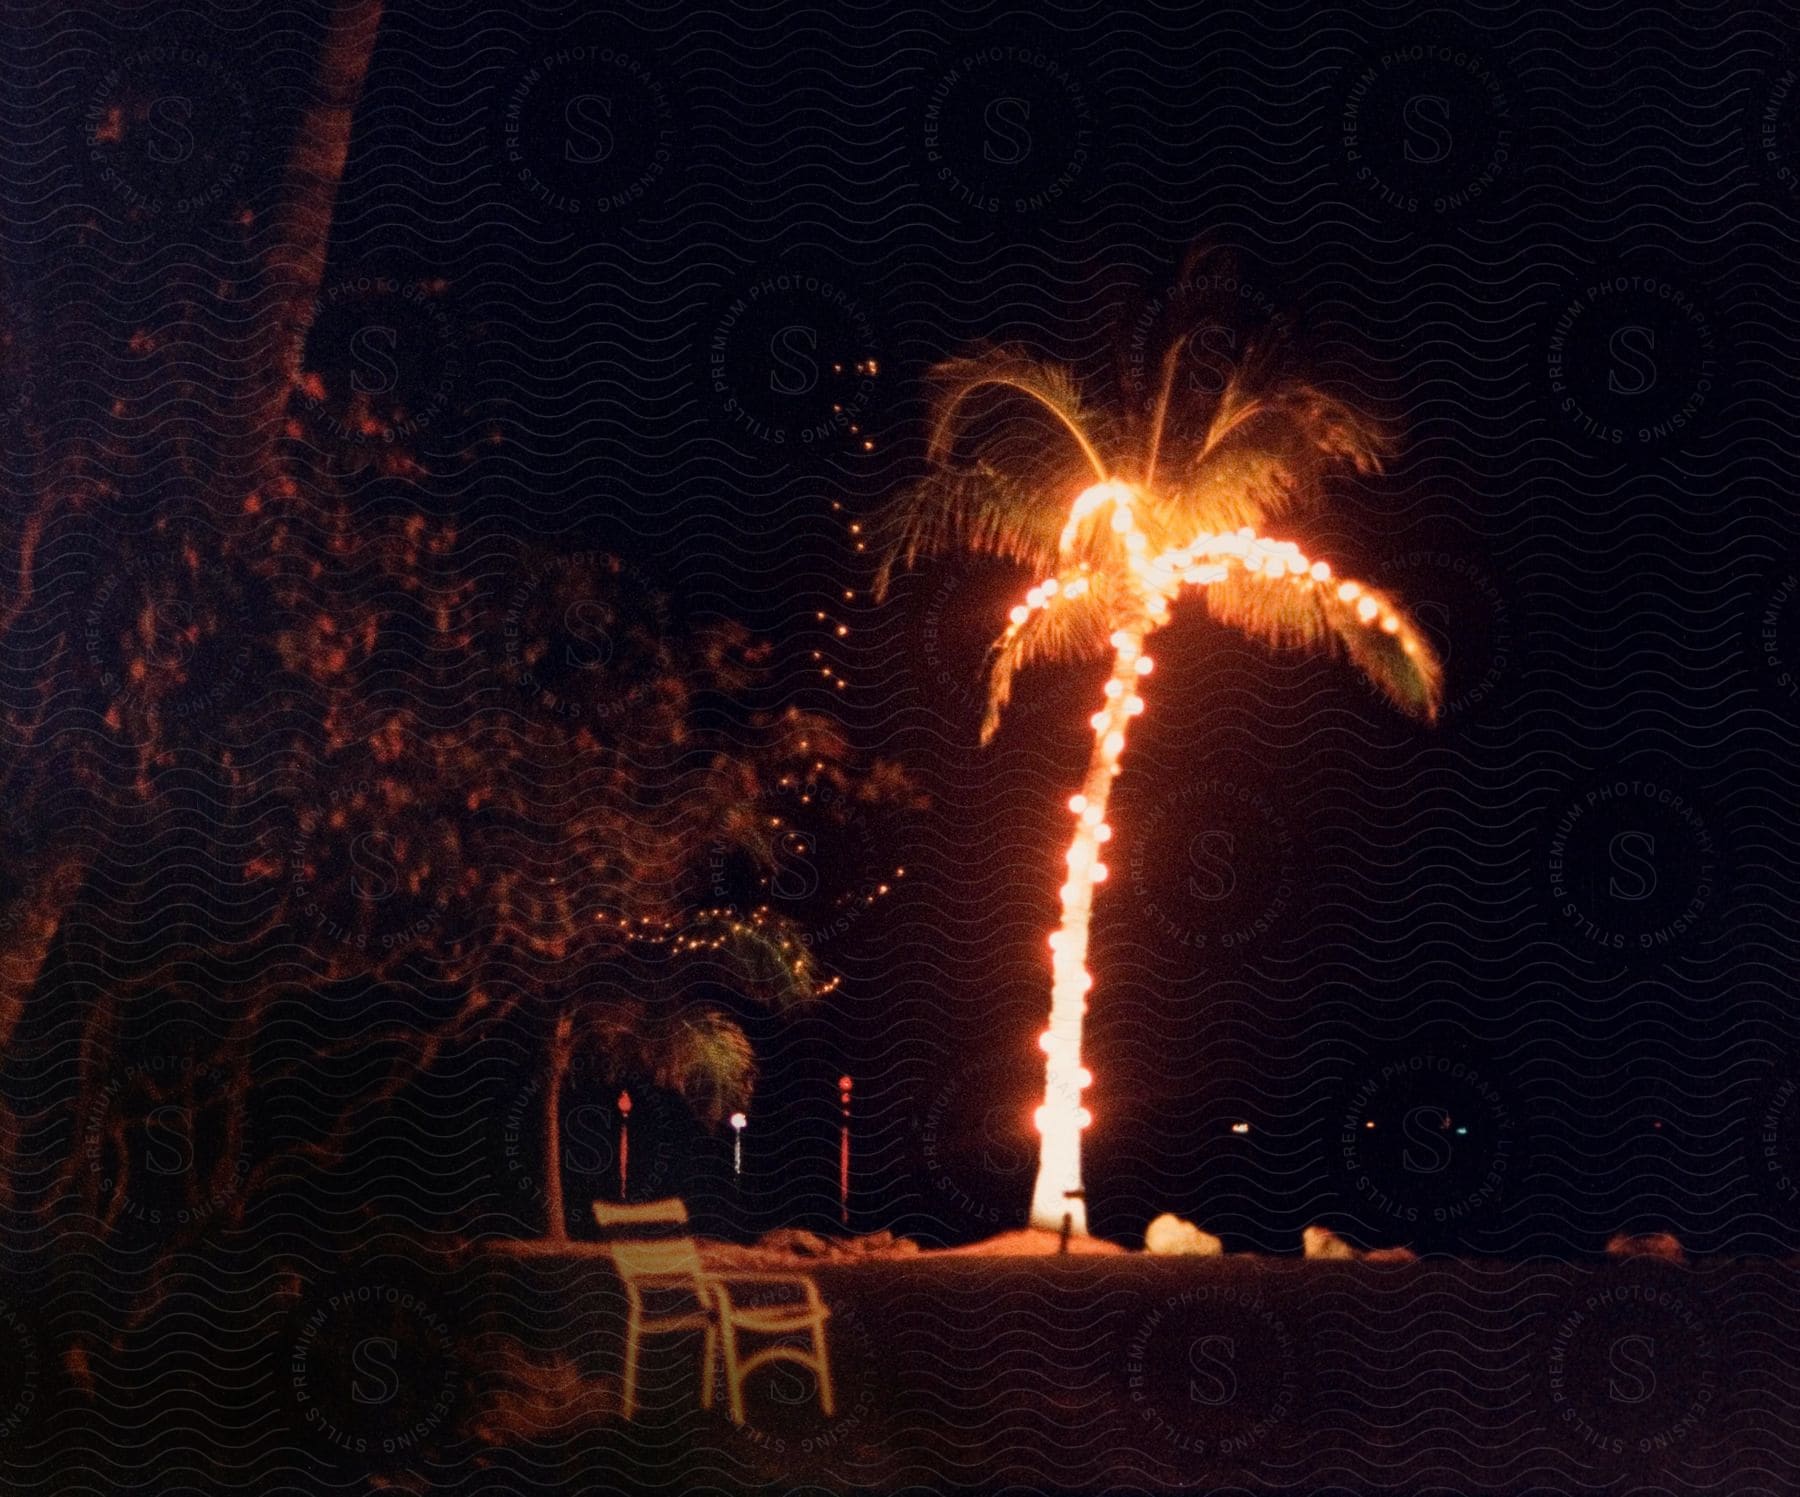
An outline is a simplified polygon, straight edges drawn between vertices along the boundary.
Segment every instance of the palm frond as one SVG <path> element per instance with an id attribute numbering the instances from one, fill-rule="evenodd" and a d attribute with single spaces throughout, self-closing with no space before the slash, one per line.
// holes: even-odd
<path id="1" fill-rule="evenodd" d="M 874 518 L 868 533 L 878 558 L 875 588 L 877 600 L 885 597 L 895 572 L 912 567 L 918 560 L 964 550 L 1016 562 L 1045 574 L 1054 566 L 1063 513 L 1047 495 L 1027 487 L 999 465 L 984 459 L 967 468 L 940 470 L 917 482 Z"/>
<path id="2" fill-rule="evenodd" d="M 991 741 L 1010 702 L 1015 677 L 1020 670 L 1037 663 L 1061 663 L 1103 658 L 1110 648 L 1109 637 L 1114 626 L 1113 609 L 1105 579 L 1090 579 L 1089 589 L 1077 597 L 1059 596 L 1049 607 L 1032 611 L 1023 624 L 1010 625 L 990 649 L 987 665 L 987 702 L 979 740 L 984 746 Z"/>
<path id="3" fill-rule="evenodd" d="M 692 935 L 702 944 L 701 959 L 716 964 L 727 976 L 727 983 L 736 993 L 780 1011 L 813 998 L 821 991 L 818 970 L 807 945 L 804 930 L 793 920 L 762 910 L 744 914 L 728 909 L 719 909 L 693 924 Z"/>
<path id="4" fill-rule="evenodd" d="M 1239 371 L 1191 434 L 1170 431 L 1166 511 L 1173 531 L 1191 534 L 1246 524 L 1259 527 L 1268 520 L 1316 506 L 1323 496 L 1323 481 L 1332 470 L 1347 468 L 1364 473 L 1378 470 L 1387 449 L 1387 437 L 1380 425 L 1343 401 L 1298 382 L 1258 389 L 1255 369 Z"/>
<path id="5" fill-rule="evenodd" d="M 1338 580 L 1316 581 L 1308 574 L 1271 577 L 1234 568 L 1226 578 L 1200 589 L 1208 613 L 1221 623 L 1272 646 L 1284 648 L 1334 646 L 1401 710 L 1434 721 L 1442 700 L 1442 667 L 1422 634 L 1403 611 L 1383 594 Z"/>
<path id="6" fill-rule="evenodd" d="M 1055 563 L 1057 537 L 1069 501 L 1088 483 L 1105 474 L 1104 444 L 1111 436 L 1106 424 L 1084 407 L 1071 372 L 1014 348 L 992 348 L 947 361 L 933 372 L 926 456 L 931 471 L 874 519 L 870 532 L 877 559 L 876 596 L 884 595 L 895 571 L 951 549 L 969 549 L 1046 571 Z M 975 397 L 985 390 L 995 397 L 976 408 Z M 959 446 L 970 449 L 959 461 Z"/>
<path id="7" fill-rule="evenodd" d="M 1294 473 L 1281 451 L 1238 442 L 1184 475 L 1170 474 L 1168 483 L 1154 494 L 1153 543 L 1178 545 L 1195 535 L 1234 530 L 1246 525 L 1260 530 L 1270 518 L 1289 514 L 1294 508 Z"/>
<path id="8" fill-rule="evenodd" d="M 1084 408 L 1073 374 L 1064 366 L 1042 360 L 1019 348 L 1002 346 L 977 351 L 942 362 L 930 375 L 932 415 L 928 433 L 927 460 L 936 466 L 947 462 L 955 445 L 965 402 L 985 386 L 1011 389 L 1031 399 L 1057 420 L 1087 460 L 1097 480 L 1109 476 L 1091 434 L 1096 418 Z"/>
<path id="9" fill-rule="evenodd" d="M 716 1124 L 728 1113 L 749 1106 L 757 1071 L 753 1047 L 739 1025 L 726 1013 L 712 1008 L 696 1008 L 676 1018 L 657 1054 L 658 1063 L 653 1078 L 656 1084 L 676 1093 L 705 1121 Z"/>

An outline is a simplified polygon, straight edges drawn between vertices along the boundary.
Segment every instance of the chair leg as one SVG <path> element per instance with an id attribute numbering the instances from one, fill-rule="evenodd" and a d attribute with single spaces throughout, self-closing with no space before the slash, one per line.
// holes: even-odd
<path id="1" fill-rule="evenodd" d="M 711 1409 L 715 1400 L 718 1347 L 718 1334 L 715 1326 L 709 1323 L 704 1330 L 703 1343 L 703 1361 L 701 1375 L 701 1404 L 703 1408 Z"/>
<path id="2" fill-rule="evenodd" d="M 720 1329 L 729 1415 L 733 1423 L 740 1425 L 745 1423 L 743 1391 L 743 1375 L 740 1369 L 735 1325 L 728 1315 L 721 1315 Z"/>
<path id="3" fill-rule="evenodd" d="M 815 1349 L 816 1369 L 818 1377 L 820 1405 L 825 1416 L 829 1418 L 835 1416 L 835 1396 L 831 1375 L 825 1323 L 815 1320 L 812 1324 L 812 1337 Z"/>
<path id="4" fill-rule="evenodd" d="M 629 1422 L 635 1418 L 637 1376 L 641 1329 L 637 1318 L 634 1314 L 628 1321 L 624 1358 L 622 1400 L 623 1417 Z"/>

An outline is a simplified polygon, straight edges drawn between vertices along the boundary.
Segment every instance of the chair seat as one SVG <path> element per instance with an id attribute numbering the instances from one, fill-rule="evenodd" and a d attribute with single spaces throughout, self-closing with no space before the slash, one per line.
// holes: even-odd
<path id="1" fill-rule="evenodd" d="M 661 1315 L 644 1315 L 638 1320 L 642 1330 L 649 1332 L 670 1332 L 679 1330 L 704 1329 L 713 1324 L 713 1318 L 709 1311 L 702 1310 L 684 1313 Z"/>
<path id="2" fill-rule="evenodd" d="M 827 1309 L 815 1309 L 805 1305 L 792 1306 L 767 1306 L 748 1309 L 733 1307 L 728 1316 L 734 1324 L 745 1329 L 768 1333 L 794 1332 L 811 1329 L 822 1324 L 829 1314 Z"/>

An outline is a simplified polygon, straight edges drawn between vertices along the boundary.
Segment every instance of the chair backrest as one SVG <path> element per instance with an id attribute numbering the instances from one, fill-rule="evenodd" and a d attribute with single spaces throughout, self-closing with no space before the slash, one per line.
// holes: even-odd
<path id="1" fill-rule="evenodd" d="M 627 1283 L 645 1279 L 699 1279 L 704 1272 L 696 1243 L 690 1238 L 653 1241 L 621 1241 L 611 1244 L 611 1253 L 618 1272 Z"/>
<path id="2" fill-rule="evenodd" d="M 592 1205 L 597 1224 L 604 1228 L 634 1227 L 652 1225 L 686 1225 L 690 1219 L 683 1199 L 676 1197 L 632 1204 L 612 1203 L 597 1200 Z"/>
<path id="3" fill-rule="evenodd" d="M 618 1273 L 629 1285 L 638 1280 L 696 1279 L 704 1272 L 694 1239 L 665 1231 L 644 1238 L 633 1235 L 612 1236 L 609 1245 Z M 601 1228 L 629 1233 L 647 1227 L 686 1228 L 690 1218 L 683 1199 L 671 1198 L 628 1204 L 594 1201 L 594 1217 Z"/>

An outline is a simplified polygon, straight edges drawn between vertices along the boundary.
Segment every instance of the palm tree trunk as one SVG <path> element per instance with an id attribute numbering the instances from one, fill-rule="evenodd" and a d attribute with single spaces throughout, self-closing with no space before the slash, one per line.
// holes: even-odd
<path id="1" fill-rule="evenodd" d="M 1115 635 L 1117 653 L 1104 704 L 1095 719 L 1094 745 L 1081 791 L 1071 804 L 1077 820 L 1067 856 L 1068 877 L 1061 891 L 1061 923 L 1051 940 L 1053 979 L 1049 1027 L 1039 1039 L 1047 1058 L 1044 1102 L 1036 1117 L 1041 1137 L 1039 1167 L 1032 1198 L 1030 1226 L 1060 1231 L 1067 1217 L 1071 1235 L 1087 1236 L 1087 1219 L 1080 1163 L 1080 1135 L 1086 1119 L 1080 1096 L 1089 1079 L 1081 1063 L 1082 1030 L 1091 978 L 1086 965 L 1095 865 L 1102 862 L 1105 815 L 1135 697 L 1144 632 L 1140 628 Z"/>
<path id="2" fill-rule="evenodd" d="M 84 847 L 73 846 L 49 859 L 33 889 L 21 897 L 18 908 L 7 911 L 11 926 L 10 937 L 0 948 L 0 1057 L 14 1051 L 16 1033 L 54 943 L 85 882 L 94 854 Z M 21 1124 L 9 1101 L 0 1097 L 0 1210 L 10 1209 L 14 1202 L 15 1174 Z"/>
<path id="3" fill-rule="evenodd" d="M 560 1097 L 571 1057 L 571 1020 L 564 1014 L 558 1020 L 550 1046 L 546 1087 L 544 1153 L 546 1215 L 546 1238 L 563 1242 L 567 1237 L 560 1154 Z"/>

